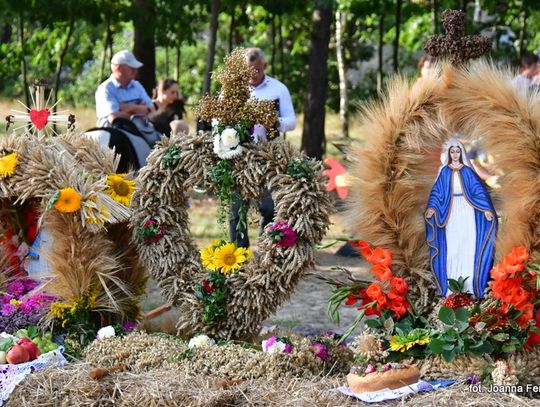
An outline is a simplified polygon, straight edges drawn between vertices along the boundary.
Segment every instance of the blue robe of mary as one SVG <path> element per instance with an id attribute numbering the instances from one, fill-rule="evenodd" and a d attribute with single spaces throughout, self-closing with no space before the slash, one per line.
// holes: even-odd
<path id="1" fill-rule="evenodd" d="M 434 274 L 437 291 L 439 295 L 445 296 L 448 288 L 448 281 L 446 269 L 447 259 L 446 225 L 450 217 L 453 198 L 453 171 L 458 171 L 461 181 L 464 196 L 469 204 L 474 208 L 476 233 L 476 239 L 473 278 L 473 288 L 475 297 L 480 298 L 484 297 L 484 292 L 493 263 L 495 238 L 497 230 L 497 216 L 486 188 L 476 173 L 469 166 L 463 165 L 458 169 L 447 166 L 442 168 L 431 192 L 427 207 L 434 209 L 435 213 L 431 218 L 425 217 L 427 241 L 430 249 L 431 268 Z M 490 222 L 485 216 L 486 212 L 492 212 L 493 218 Z"/>

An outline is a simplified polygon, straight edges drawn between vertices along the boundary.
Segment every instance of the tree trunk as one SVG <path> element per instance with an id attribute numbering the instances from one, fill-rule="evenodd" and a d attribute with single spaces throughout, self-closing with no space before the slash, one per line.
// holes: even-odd
<path id="1" fill-rule="evenodd" d="M 155 48 L 155 5 L 153 0 L 133 0 L 134 5 L 138 11 L 133 21 L 134 27 L 134 45 L 133 52 L 135 56 L 143 65 L 139 70 L 137 78 L 150 96 L 156 82 L 156 78 L 155 69 L 156 65 Z"/>
<path id="2" fill-rule="evenodd" d="M 393 62 L 393 69 L 397 74 L 399 67 L 399 39 L 400 35 L 401 15 L 402 4 L 403 0 L 396 0 L 395 19 L 395 35 L 394 39 Z"/>
<path id="3" fill-rule="evenodd" d="M 167 79 L 169 76 L 169 47 L 167 43 L 165 46 L 165 75 L 164 75 Z"/>
<path id="4" fill-rule="evenodd" d="M 377 91 L 380 92 L 382 91 L 384 76 L 384 63 L 383 58 L 384 36 L 384 14 L 379 15 L 379 24 L 378 31 L 379 35 L 378 44 L 378 58 L 377 81 Z"/>
<path id="5" fill-rule="evenodd" d="M 7 43 L 11 42 L 12 29 L 12 25 L 8 23 L 6 23 L 2 28 L 2 32 L 0 38 L 0 44 Z"/>
<path id="6" fill-rule="evenodd" d="M 55 72 L 54 90 L 54 94 L 53 103 L 55 103 L 58 99 L 58 93 L 60 85 L 61 74 L 66 54 L 69 47 L 71 38 L 73 33 L 75 23 L 74 18 L 70 16 L 69 24 L 67 33 L 65 41 L 62 47 L 61 52 L 58 59 Z"/>
<path id="7" fill-rule="evenodd" d="M 24 25 L 24 17 L 22 9 L 19 13 L 18 29 L 19 39 L 21 50 L 21 75 L 22 75 L 25 98 L 25 102 L 27 107 L 31 107 L 30 104 L 30 99 L 28 83 L 27 74 L 27 67 L 25 57 L 25 48 Z"/>
<path id="8" fill-rule="evenodd" d="M 107 61 L 111 59 L 111 58 L 107 59 L 107 52 L 109 45 L 110 41 L 111 43 L 112 32 L 109 18 L 108 20 L 107 18 L 106 27 L 106 35 L 104 41 L 103 48 L 102 57 L 99 75 L 99 83 L 103 82 L 105 78 L 105 68 L 107 65 Z"/>
<path id="9" fill-rule="evenodd" d="M 270 60 L 271 74 L 273 76 L 275 76 L 276 70 L 275 66 L 276 44 L 276 31 L 275 14 L 272 14 L 271 19 L 270 33 L 271 45 L 271 62 Z"/>
<path id="10" fill-rule="evenodd" d="M 434 33 L 435 35 L 439 33 L 439 27 L 438 6 L 438 2 L 437 0 L 433 0 L 432 9 L 432 14 Z"/>
<path id="11" fill-rule="evenodd" d="M 527 20 L 527 13 L 525 9 L 524 11 L 524 6 L 522 3 L 522 9 L 520 13 L 520 21 L 519 42 L 519 53 L 518 58 L 521 58 L 525 49 L 526 49 L 525 44 L 526 32 L 527 24 L 526 26 Z"/>
<path id="12" fill-rule="evenodd" d="M 180 64 L 181 58 L 180 60 L 181 54 L 181 49 L 180 45 L 176 45 L 176 54 L 175 69 L 174 76 L 176 81 L 179 82 L 180 80 Z"/>
<path id="13" fill-rule="evenodd" d="M 235 8 L 234 6 L 232 12 L 231 17 L 229 31 L 229 53 L 231 53 L 234 47 L 234 38 L 236 27 Z"/>
<path id="14" fill-rule="evenodd" d="M 309 57 L 309 67 L 307 81 L 306 97 L 304 107 L 304 121 L 302 137 L 302 148 L 309 157 L 318 159 L 322 159 L 325 149 L 325 135 L 324 131 L 325 119 L 325 104 L 327 96 L 328 80 L 328 72 L 327 63 L 329 51 L 329 45 L 332 15 L 332 9 L 331 4 L 324 4 L 316 7 L 313 13 L 311 35 L 311 45 Z"/>
<path id="15" fill-rule="evenodd" d="M 284 43 L 283 39 L 282 22 L 282 15 L 278 15 L 278 32 L 279 36 L 278 38 L 280 50 L 280 77 L 282 80 L 285 78 L 285 74 L 284 51 Z"/>
<path id="16" fill-rule="evenodd" d="M 218 23 L 218 19 L 220 7 L 220 0 L 212 0 L 211 10 L 210 31 L 210 36 L 208 44 L 208 50 L 206 63 L 205 78 L 203 92 L 203 94 L 209 94 L 211 89 L 211 76 L 213 68 L 214 61 L 217 36 Z"/>
<path id="17" fill-rule="evenodd" d="M 336 11 L 336 51 L 339 79 L 340 101 L 340 113 L 339 113 L 342 129 L 342 137 L 347 138 L 349 137 L 348 113 L 348 94 L 346 72 L 343 51 L 343 41 L 344 27 L 346 19 L 346 13 Z"/>

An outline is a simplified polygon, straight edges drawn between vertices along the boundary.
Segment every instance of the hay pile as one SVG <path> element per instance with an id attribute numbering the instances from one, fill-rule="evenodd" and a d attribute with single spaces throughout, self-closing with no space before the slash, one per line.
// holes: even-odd
<path id="1" fill-rule="evenodd" d="M 153 369 L 171 369 L 192 376 L 205 375 L 234 380 L 241 379 L 270 379 L 274 380 L 286 377 L 313 377 L 322 374 L 348 373 L 352 364 L 353 354 L 348 348 L 339 346 L 330 348 L 329 357 L 326 364 L 314 354 L 310 340 L 306 338 L 292 338 L 294 345 L 292 354 L 269 354 L 255 349 L 232 343 L 222 346 L 214 346 L 189 350 L 185 342 L 177 339 L 139 333 L 133 333 L 124 337 L 110 338 L 93 342 L 84 352 L 85 361 L 99 367 L 111 367 L 123 365 L 132 372 L 140 373 Z"/>
<path id="2" fill-rule="evenodd" d="M 6 405 L 19 407 L 34 406 L 48 407 L 57 406 L 177 406 L 190 407 L 253 406 L 288 406 L 292 407 L 333 406 L 371 406 L 375 407 L 406 406 L 481 406 L 485 407 L 540 406 L 538 401 L 503 393 L 470 393 L 468 385 L 457 385 L 451 388 L 423 394 L 401 400 L 374 404 L 366 404 L 358 400 L 343 395 L 333 390 L 346 382 L 343 376 L 328 378 L 315 377 L 310 379 L 298 378 L 290 378 L 279 380 L 253 379 L 234 385 L 223 380 L 218 376 L 194 376 L 175 370 L 165 368 L 157 369 L 142 373 L 122 372 L 109 375 L 98 381 L 89 378 L 88 373 L 91 368 L 90 364 L 79 363 L 69 365 L 61 369 L 57 368 L 48 369 L 31 375 L 16 388 Z"/>

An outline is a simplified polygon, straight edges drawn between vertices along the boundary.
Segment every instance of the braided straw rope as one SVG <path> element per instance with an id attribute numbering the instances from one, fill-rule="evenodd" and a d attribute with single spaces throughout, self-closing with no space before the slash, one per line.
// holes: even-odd
<path id="1" fill-rule="evenodd" d="M 188 215 L 185 204 L 185 191 L 195 186 L 203 187 L 212 193 L 215 187 L 207 182 L 208 169 L 217 163 L 218 158 L 212 151 L 212 139 L 210 135 L 201 132 L 193 135 L 173 136 L 169 139 L 163 139 L 149 156 L 147 166 L 141 169 L 138 179 L 139 186 L 133 198 L 133 215 L 130 225 L 135 229 L 151 218 L 165 225 L 166 233 L 162 239 L 149 245 L 137 240 L 140 256 L 152 277 L 156 279 L 166 299 L 182 311 L 177 326 L 180 335 L 204 333 L 216 338 L 248 338 L 259 329 L 262 322 L 284 301 L 288 298 L 305 271 L 314 261 L 313 244 L 320 242 L 329 224 L 329 213 L 331 206 L 320 162 L 308 161 L 314 175 L 309 178 L 293 178 L 287 174 L 287 164 L 292 160 L 306 158 L 287 142 L 281 141 L 246 146 L 247 150 L 243 155 L 232 161 L 234 178 L 238 189 L 245 199 L 260 200 L 264 188 L 270 189 L 275 203 L 275 220 L 285 220 L 298 234 L 297 243 L 293 247 L 281 248 L 274 245 L 270 237 L 264 234 L 258 238 L 255 251 L 257 255 L 250 262 L 228 278 L 229 294 L 226 320 L 213 325 L 203 324 L 203 307 L 194 294 L 194 286 L 208 275 L 201 265 L 199 253 L 188 233 Z M 180 146 L 181 154 L 175 168 L 166 168 L 163 157 L 171 146 Z"/>

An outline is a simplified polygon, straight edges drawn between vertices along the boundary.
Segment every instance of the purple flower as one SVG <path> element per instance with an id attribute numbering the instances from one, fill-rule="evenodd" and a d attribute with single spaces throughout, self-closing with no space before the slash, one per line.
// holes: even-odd
<path id="1" fill-rule="evenodd" d="M 313 343 L 313 347 L 315 350 L 315 356 L 320 358 L 321 360 L 326 361 L 329 357 L 328 349 L 326 345 L 322 343 L 318 342 L 314 342 L 316 343 Z"/>
<path id="2" fill-rule="evenodd" d="M 269 351 L 267 350 L 276 342 L 277 338 L 276 336 L 271 336 L 265 341 L 263 341 L 263 347 L 265 351 Z"/>
<path id="3" fill-rule="evenodd" d="M 1 309 L 0 312 L 3 316 L 9 316 L 13 314 L 17 309 L 17 307 L 13 305 L 8 303 L 9 304 L 4 304 Z"/>
<path id="4" fill-rule="evenodd" d="M 8 294 L 9 294 L 15 297 L 19 297 L 23 295 L 25 292 L 25 287 L 24 283 L 20 280 L 15 280 L 13 281 L 12 281 L 8 284 L 7 289 Z"/>
<path id="5" fill-rule="evenodd" d="M 137 326 L 137 323 L 133 321 L 128 321 L 124 323 L 123 322 L 122 328 L 127 332 L 134 330 Z"/>
<path id="6" fill-rule="evenodd" d="M 467 384 L 476 384 L 480 383 L 480 379 L 475 375 L 472 375 L 468 377 L 466 381 Z"/>
<path id="7" fill-rule="evenodd" d="M 1 304 L 8 304 L 14 297 L 11 295 L 4 295 L 1 299 Z"/>
<path id="8" fill-rule="evenodd" d="M 293 348 L 292 346 L 293 345 L 289 343 L 285 343 L 285 347 L 284 348 L 283 353 L 291 353 Z"/>
<path id="9" fill-rule="evenodd" d="M 21 280 L 24 285 L 25 289 L 25 293 L 32 291 L 35 288 L 39 285 L 39 282 L 36 280 L 30 278 L 26 278 Z"/>

